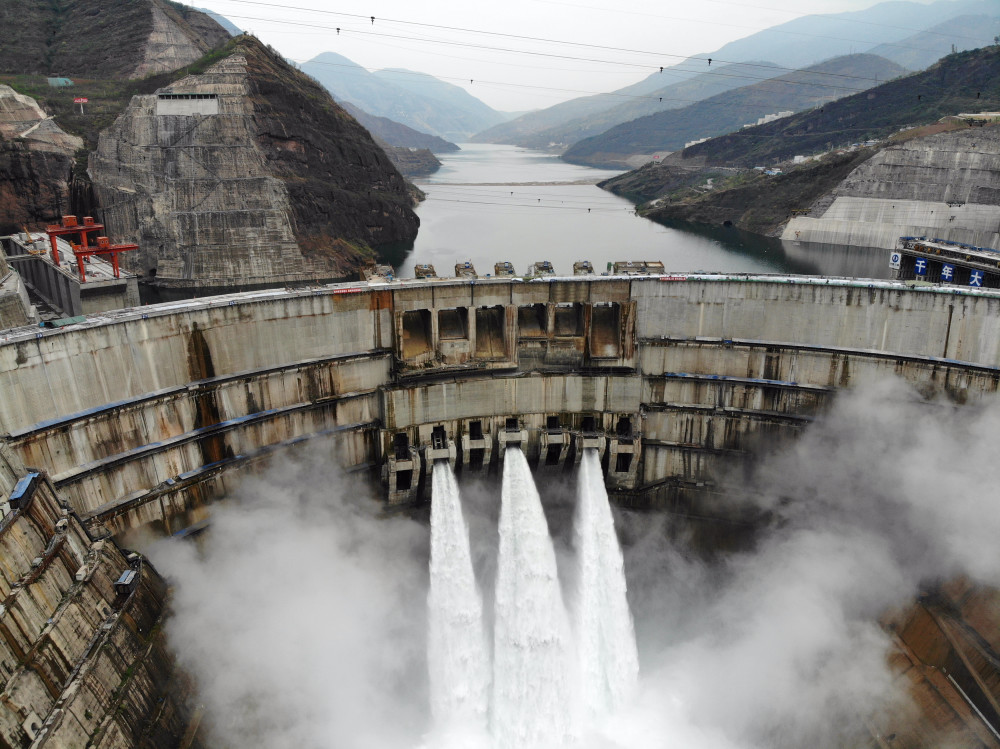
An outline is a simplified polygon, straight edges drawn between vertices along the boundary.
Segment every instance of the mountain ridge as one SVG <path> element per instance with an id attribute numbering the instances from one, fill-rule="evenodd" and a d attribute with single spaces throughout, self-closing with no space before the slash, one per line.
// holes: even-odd
<path id="1" fill-rule="evenodd" d="M 371 115 L 387 118 L 419 131 L 428 133 L 453 142 L 465 140 L 472 133 L 502 120 L 503 116 L 460 88 L 425 75 L 407 72 L 404 77 L 398 70 L 393 73 L 372 73 L 344 56 L 327 51 L 300 65 L 301 70 L 315 79 L 338 100 L 348 101 Z M 422 92 L 429 89 L 449 93 L 445 99 L 431 97 Z M 406 85 L 400 85 L 400 78 L 408 78 Z"/>
<path id="2" fill-rule="evenodd" d="M 906 73 L 905 69 L 888 60 L 873 55 L 857 54 L 833 59 L 802 70 L 724 92 L 687 106 L 661 112 L 618 125 L 601 134 L 583 140 L 570 147 L 561 157 L 571 163 L 594 165 L 625 165 L 630 155 L 680 150 L 687 142 L 740 130 L 747 120 L 755 121 L 765 116 L 785 111 L 794 112 L 820 105 L 839 97 L 844 91 L 831 81 L 851 79 L 845 86 L 870 88 L 876 85 L 877 80 L 897 77 Z"/>
<path id="3" fill-rule="evenodd" d="M 728 43 L 714 51 L 693 55 L 675 65 L 663 67 L 662 72 L 653 72 L 643 80 L 613 92 L 581 97 L 530 113 L 474 135 L 473 142 L 507 143 L 529 147 L 562 139 L 563 135 L 543 136 L 542 131 L 560 131 L 621 104 L 622 97 L 649 96 L 662 87 L 662 74 L 674 75 L 676 85 L 708 70 L 707 59 L 712 58 L 715 64 L 750 64 L 755 60 L 769 59 L 774 77 L 836 57 L 866 51 L 877 45 L 891 45 L 897 52 L 905 50 L 906 39 L 958 15 L 997 14 L 994 0 L 943 0 L 927 5 L 907 0 L 890 0 L 861 11 L 804 16 Z M 990 43 L 992 32 L 980 39 L 979 44 Z M 763 77 L 771 77 L 764 66 L 757 73 Z M 907 25 L 899 26 L 900 18 L 905 18 Z"/>

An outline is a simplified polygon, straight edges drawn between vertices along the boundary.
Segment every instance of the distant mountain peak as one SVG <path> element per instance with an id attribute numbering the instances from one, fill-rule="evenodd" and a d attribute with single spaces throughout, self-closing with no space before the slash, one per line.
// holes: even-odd
<path id="1" fill-rule="evenodd" d="M 453 142 L 466 140 L 470 135 L 504 120 L 506 116 L 490 107 L 460 87 L 423 73 L 397 68 L 384 69 L 373 73 L 343 56 L 332 52 L 324 52 L 301 65 L 301 70 L 316 79 L 338 100 L 349 102 L 371 115 L 390 119 L 421 132 L 432 134 Z"/>

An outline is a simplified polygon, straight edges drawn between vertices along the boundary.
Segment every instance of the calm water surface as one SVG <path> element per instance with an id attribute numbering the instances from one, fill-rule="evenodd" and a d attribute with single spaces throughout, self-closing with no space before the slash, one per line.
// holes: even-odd
<path id="1" fill-rule="evenodd" d="M 668 271 L 782 272 L 837 275 L 884 275 L 880 267 L 887 264 L 882 252 L 847 252 L 839 248 L 784 247 L 781 242 L 722 227 L 664 226 L 636 216 L 632 203 L 598 188 L 594 183 L 619 173 L 568 164 L 549 154 L 513 146 L 462 143 L 460 152 L 439 156 L 444 166 L 429 178 L 417 182 L 428 198 L 416 209 L 422 224 L 413 246 L 386 256 L 401 277 L 412 277 L 414 264 L 430 262 L 441 276 L 452 276 L 455 262 L 471 261 L 481 275 L 492 273 L 495 261 L 510 260 L 521 274 L 536 260 L 550 260 L 558 273 L 571 274 L 573 262 L 588 258 L 599 273 L 615 260 L 661 260 Z"/>

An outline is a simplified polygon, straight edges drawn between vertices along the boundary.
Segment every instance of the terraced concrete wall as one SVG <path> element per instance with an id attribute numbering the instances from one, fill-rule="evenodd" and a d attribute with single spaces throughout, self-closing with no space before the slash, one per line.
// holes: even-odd
<path id="1" fill-rule="evenodd" d="M 409 447 L 423 448 L 436 425 L 457 445 L 480 430 L 494 444 L 510 418 L 526 431 L 529 456 L 540 462 L 555 439 L 568 446 L 591 420 L 613 446 L 631 450 L 641 465 L 618 477 L 608 459 L 609 483 L 623 501 L 662 505 L 669 485 L 710 482 L 729 464 L 749 458 L 761 440 L 794 438 L 837 390 L 869 378 L 895 376 L 963 403 L 996 391 L 1000 375 L 1000 294 L 828 279 L 692 275 L 660 278 L 594 277 L 534 280 L 412 281 L 245 294 L 109 314 L 57 332 L 18 331 L 0 342 L 0 412 L 0 425 L 11 448 L 32 464 L 45 467 L 82 517 L 117 533 L 151 522 L 168 533 L 205 518 L 212 498 L 229 487 L 227 473 L 253 464 L 312 435 L 326 435 L 345 467 L 364 470 L 383 465 L 402 434 Z M 623 424 L 638 440 L 634 449 L 616 438 Z"/>
<path id="2" fill-rule="evenodd" d="M 6 501 L 19 480 L 30 474 L 6 446 L 0 444 L 0 496 L 5 500 L 0 528 L 0 670 L 4 700 L 0 701 L 0 741 L 6 746 L 53 746 L 138 747 L 142 738 L 166 744 L 177 743 L 185 728 L 184 695 L 169 686 L 172 664 L 156 626 L 164 607 L 165 585 L 154 570 L 140 560 L 128 560 L 114 543 L 90 537 L 76 515 L 63 505 L 44 475 L 33 479 L 34 492 L 15 507 Z M 135 569 L 138 582 L 124 592 L 114 586 L 123 571 Z"/>
<path id="3" fill-rule="evenodd" d="M 793 217 L 783 232 L 782 239 L 867 247 L 894 248 L 900 236 L 928 236 L 1000 250 L 1000 127 L 966 129 L 916 139 L 884 149 L 852 172 L 834 191 L 836 198 L 821 217 Z"/>

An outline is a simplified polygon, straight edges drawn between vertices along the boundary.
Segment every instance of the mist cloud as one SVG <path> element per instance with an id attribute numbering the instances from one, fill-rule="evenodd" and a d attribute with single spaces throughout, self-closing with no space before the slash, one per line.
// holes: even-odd
<path id="1" fill-rule="evenodd" d="M 195 675 L 220 745 L 234 747 L 379 747 L 412 746 L 411 738 L 423 729 L 426 694 L 424 635 L 427 545 L 426 528 L 404 517 L 379 519 L 380 506 L 365 488 L 338 476 L 322 446 L 315 446 L 309 454 L 281 464 L 241 488 L 236 499 L 217 508 L 202 555 L 191 544 L 163 543 L 153 551 L 154 558 L 176 585 L 169 634 L 183 667 Z"/>
<path id="2" fill-rule="evenodd" d="M 837 746 L 866 735 L 868 723 L 883 711 L 901 711 L 907 703 L 886 662 L 892 640 L 877 618 L 940 580 L 963 574 L 986 585 L 1000 583 L 1000 508 L 992 437 L 1000 432 L 998 403 L 959 409 L 942 402 L 926 402 L 900 382 L 892 381 L 843 394 L 796 442 L 761 460 L 750 479 L 731 489 L 731 501 L 764 510 L 771 518 L 748 551 L 721 553 L 707 561 L 674 532 L 672 515 L 617 511 L 643 674 L 638 698 L 582 746 L 653 749 L 748 749 Z M 315 446 L 244 486 L 232 500 L 217 509 L 201 552 L 189 543 L 162 542 L 152 557 L 177 585 L 169 633 L 182 663 L 197 679 L 219 745 L 246 747 L 401 747 L 489 746 L 481 737 L 437 737 L 428 720 L 425 654 L 427 525 L 404 516 L 379 518 L 379 501 L 335 473 L 324 448 Z M 469 481 L 462 486 L 477 573 L 490 617 L 495 566 L 498 487 Z M 540 487 L 560 557 L 560 575 L 568 566 L 570 493 Z"/>

